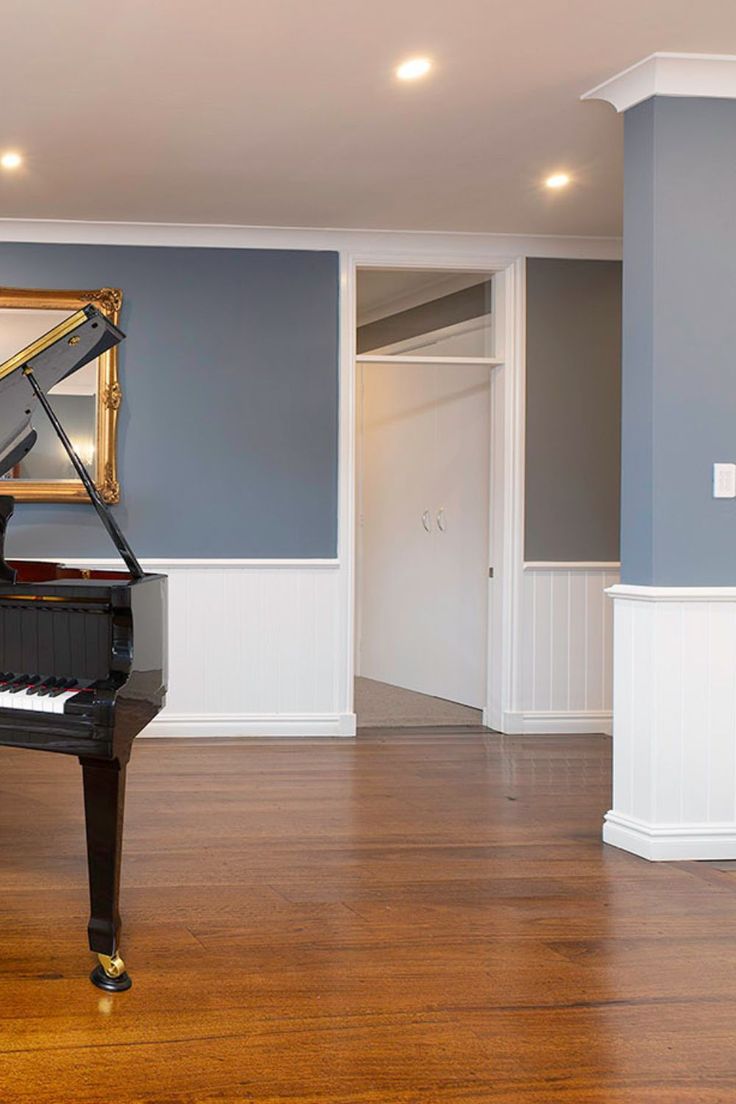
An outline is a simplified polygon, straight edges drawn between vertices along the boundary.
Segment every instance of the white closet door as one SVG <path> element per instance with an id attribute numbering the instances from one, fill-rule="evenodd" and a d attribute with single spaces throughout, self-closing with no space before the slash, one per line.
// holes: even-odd
<path id="1" fill-rule="evenodd" d="M 458 366 L 441 365 L 436 367 L 437 435 L 433 466 L 433 484 L 436 503 L 435 512 L 434 573 L 438 625 L 442 627 L 442 664 L 436 682 L 442 689 L 435 691 L 439 696 L 480 708 L 485 704 L 487 612 L 489 553 L 490 379 L 488 367 L 468 365 Z"/>
<path id="2" fill-rule="evenodd" d="M 488 517 L 489 383 L 487 367 L 391 363 L 363 365 L 360 602 L 361 641 L 359 671 L 364 676 L 477 707 L 484 705 Z"/>

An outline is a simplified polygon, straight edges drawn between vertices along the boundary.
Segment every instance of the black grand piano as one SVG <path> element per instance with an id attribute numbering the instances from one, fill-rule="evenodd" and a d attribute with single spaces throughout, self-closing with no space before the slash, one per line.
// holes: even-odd
<path id="1" fill-rule="evenodd" d="M 143 570 L 56 417 L 46 394 L 54 385 L 125 337 L 98 309 L 88 305 L 0 366 L 0 476 L 8 472 L 32 447 L 36 438 L 34 419 L 40 410 L 48 417 L 126 566 L 125 572 L 81 570 L 50 562 L 4 560 L 4 536 L 14 505 L 12 497 L 0 495 L 0 745 L 78 756 L 82 766 L 91 913 L 88 929 L 89 946 L 99 960 L 90 977 L 95 985 L 110 992 L 128 989 L 132 983 L 119 952 L 120 922 L 118 907 L 126 768 L 134 738 L 162 709 L 166 690 L 166 578 Z"/>

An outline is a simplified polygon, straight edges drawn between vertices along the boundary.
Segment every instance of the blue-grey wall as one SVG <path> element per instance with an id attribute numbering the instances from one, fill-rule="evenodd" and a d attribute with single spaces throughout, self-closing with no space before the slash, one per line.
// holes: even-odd
<path id="1" fill-rule="evenodd" d="M 18 244 L 1 244 L 0 285 L 47 288 L 120 287 L 125 295 L 121 326 L 128 336 L 120 351 L 121 381 L 124 393 L 119 442 L 122 503 L 115 511 L 138 555 L 153 557 L 330 557 L 336 554 L 337 507 L 338 323 L 338 258 L 327 252 Z M 106 556 L 115 553 L 91 508 L 84 505 L 18 505 L 8 540 L 8 553 L 15 556 Z"/>
<path id="2" fill-rule="evenodd" d="M 712 499 L 712 462 L 736 460 L 736 102 L 731 100 L 655 97 L 626 112 L 625 123 L 623 411 L 622 458 L 622 580 L 628 583 L 656 585 L 736 585 L 736 501 Z"/>
<path id="3" fill-rule="evenodd" d="M 612 261 L 529 258 L 527 266 L 525 558 L 530 561 L 617 561 L 619 556 L 621 329 L 621 263 Z"/>

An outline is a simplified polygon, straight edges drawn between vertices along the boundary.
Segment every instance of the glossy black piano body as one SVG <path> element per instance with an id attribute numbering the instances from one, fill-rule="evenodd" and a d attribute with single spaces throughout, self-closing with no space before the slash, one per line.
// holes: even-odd
<path id="1" fill-rule="evenodd" d="M 29 674 L 27 691 L 22 688 L 13 699 L 14 708 L 5 708 L 0 694 L 0 745 L 5 745 L 127 761 L 132 739 L 153 719 L 163 706 L 166 689 L 166 577 L 150 573 L 134 580 L 125 572 L 83 571 L 58 564 L 11 560 L 8 565 L 18 573 L 15 584 L 0 581 L 0 673 Z M 37 695 L 45 677 L 73 679 L 81 689 L 60 714 L 32 708 L 45 703 Z"/>
<path id="2" fill-rule="evenodd" d="M 90 571 L 48 562 L 4 560 L 5 529 L 15 507 L 12 497 L 0 495 L 0 745 L 78 756 L 82 767 L 91 912 L 88 933 L 90 949 L 98 955 L 99 964 L 91 975 L 93 983 L 109 991 L 125 990 L 132 985 L 119 952 L 120 936 L 119 895 L 126 769 L 134 739 L 163 707 L 166 690 L 166 577 L 145 573 L 55 415 L 45 391 L 125 336 L 101 313 L 89 305 L 0 366 L 0 476 L 22 459 L 35 442 L 34 418 L 40 407 L 50 422 L 126 566 L 127 571 Z"/>
<path id="3" fill-rule="evenodd" d="M 130 980 L 119 955 L 120 931 L 119 898 L 126 769 L 134 739 L 163 707 L 166 690 L 166 577 L 152 573 L 134 579 L 127 573 L 84 571 L 48 563 L 8 561 L 17 574 L 16 584 L 0 583 L 0 671 L 27 683 L 12 695 L 13 709 L 4 704 L 0 693 L 0 745 L 76 755 L 82 765 L 91 914 L 88 929 L 89 947 L 102 958 L 92 980 L 110 990 L 129 988 Z M 86 687 L 64 701 L 64 712 L 56 713 L 41 707 L 56 701 L 37 689 L 54 678 Z"/>

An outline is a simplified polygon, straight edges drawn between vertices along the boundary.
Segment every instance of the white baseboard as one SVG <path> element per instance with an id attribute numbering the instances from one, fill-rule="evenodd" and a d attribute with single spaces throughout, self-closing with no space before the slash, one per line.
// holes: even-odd
<path id="1" fill-rule="evenodd" d="M 682 823 L 674 825 L 653 825 L 609 810 L 604 820 L 603 833 L 604 842 L 631 852 L 650 861 L 736 860 L 736 822 L 724 824 L 710 823 Z"/>
<path id="2" fill-rule="evenodd" d="M 508 734 L 531 735 L 600 734 L 610 735 L 612 730 L 612 711 L 591 711 L 587 712 L 575 711 L 558 712 L 548 711 L 527 711 L 525 712 L 505 712 L 503 718 L 503 732 Z"/>
<path id="3" fill-rule="evenodd" d="M 349 737 L 356 734 L 356 717 L 354 713 L 332 714 L 207 714 L 165 713 L 153 720 L 142 735 L 150 737 Z"/>

